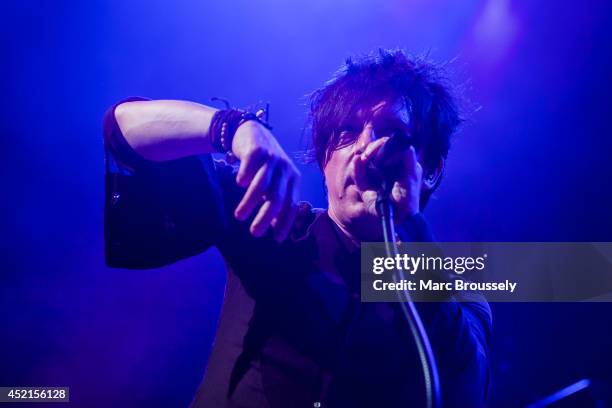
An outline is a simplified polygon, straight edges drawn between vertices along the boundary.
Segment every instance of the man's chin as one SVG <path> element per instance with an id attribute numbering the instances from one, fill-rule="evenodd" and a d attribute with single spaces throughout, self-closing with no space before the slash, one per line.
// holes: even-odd
<path id="1" fill-rule="evenodd" d="M 355 185 L 350 185 L 346 191 L 346 196 L 348 199 L 348 206 L 356 209 L 353 211 L 359 212 L 364 210 L 367 211 L 375 210 L 375 204 L 377 196 L 376 192 L 372 191 L 367 191 L 363 192 L 357 189 Z"/>
<path id="2" fill-rule="evenodd" d="M 353 232 L 356 235 L 363 240 L 377 240 L 379 237 L 380 221 L 375 208 L 375 201 L 370 203 L 366 203 L 362 201 L 355 201 L 349 206 L 347 213 L 347 225 Z"/>
<path id="3" fill-rule="evenodd" d="M 376 208 L 376 201 L 377 197 L 376 193 L 367 192 L 359 196 L 361 197 L 357 203 L 359 207 L 359 212 L 361 216 L 373 216 L 378 218 Z"/>
<path id="4" fill-rule="evenodd" d="M 375 206 L 375 202 L 366 202 L 359 200 L 353 200 L 348 207 L 348 214 L 350 219 L 354 221 L 358 221 L 361 219 L 368 218 L 372 216 L 376 216 Z"/>

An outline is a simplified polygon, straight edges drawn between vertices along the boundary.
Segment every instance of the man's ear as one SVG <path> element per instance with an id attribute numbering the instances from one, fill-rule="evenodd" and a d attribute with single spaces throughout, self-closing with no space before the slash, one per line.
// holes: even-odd
<path id="1" fill-rule="evenodd" d="M 434 168 L 429 167 L 425 168 L 422 181 L 422 191 L 432 192 L 438 185 L 441 179 L 444 170 L 445 164 L 445 159 L 440 157 L 440 159 Z"/>

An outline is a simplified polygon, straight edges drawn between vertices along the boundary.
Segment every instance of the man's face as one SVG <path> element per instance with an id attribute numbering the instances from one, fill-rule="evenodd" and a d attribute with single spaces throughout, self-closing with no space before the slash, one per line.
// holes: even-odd
<path id="1" fill-rule="evenodd" d="M 347 129 L 340 129 L 341 135 L 341 140 L 354 140 L 354 142 L 333 151 L 324 169 L 325 178 L 328 191 L 329 211 L 330 217 L 344 230 L 361 239 L 378 239 L 380 234 L 380 227 L 375 205 L 377 196 L 376 187 L 368 188 L 359 188 L 356 183 L 355 164 L 361 154 L 367 149 L 368 145 L 381 138 L 385 138 L 398 131 L 409 132 L 409 114 L 403 103 L 394 103 L 380 102 L 367 111 L 362 112 Z"/>

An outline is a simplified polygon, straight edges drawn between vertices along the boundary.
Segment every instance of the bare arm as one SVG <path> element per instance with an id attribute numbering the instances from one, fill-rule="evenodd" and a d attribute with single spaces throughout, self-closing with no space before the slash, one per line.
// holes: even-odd
<path id="1" fill-rule="evenodd" d="M 279 242 L 286 238 L 295 217 L 300 186 L 300 173 L 268 129 L 256 121 L 248 121 L 239 126 L 232 141 L 232 151 L 240 161 L 240 166 L 237 176 L 237 184 L 246 189 L 245 195 L 235 210 L 234 215 L 238 220 L 244 220 L 256 213 L 250 227 L 250 232 L 257 237 L 261 236 L 271 227 L 274 231 L 274 236 Z M 192 102 L 173 100 L 123 102 L 115 108 L 115 116 L 118 126 L 126 141 L 136 153 L 146 159 L 154 161 L 166 161 L 189 156 L 215 152 L 209 137 L 209 128 L 216 109 Z"/>
<path id="2" fill-rule="evenodd" d="M 208 131 L 213 114 L 216 110 L 207 106 L 191 102 L 174 100 L 154 100 L 152 101 L 136 101 L 121 103 L 115 110 L 115 116 L 119 127 L 127 143 L 141 156 L 148 160 L 159 161 L 171 160 L 192 155 L 210 153 L 214 151 L 208 136 Z"/>

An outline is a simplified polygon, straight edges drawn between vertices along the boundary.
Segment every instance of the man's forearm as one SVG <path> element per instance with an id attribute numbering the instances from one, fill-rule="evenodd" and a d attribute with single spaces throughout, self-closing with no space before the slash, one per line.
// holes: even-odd
<path id="1" fill-rule="evenodd" d="M 115 116 L 119 128 L 128 144 L 141 156 L 146 159 L 156 161 L 166 161 L 188 156 L 213 152 L 208 132 L 213 114 L 216 110 L 210 107 L 192 102 L 173 100 L 155 100 L 153 101 L 135 101 L 122 103 L 115 108 Z"/>

